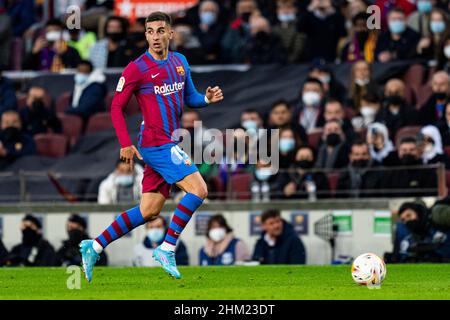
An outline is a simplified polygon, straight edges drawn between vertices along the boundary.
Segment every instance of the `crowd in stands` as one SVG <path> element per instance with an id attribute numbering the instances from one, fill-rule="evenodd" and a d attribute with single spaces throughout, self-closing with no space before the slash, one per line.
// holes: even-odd
<path id="1" fill-rule="evenodd" d="M 199 170 L 208 182 L 212 197 L 220 198 L 229 183 L 236 185 L 240 193 L 231 197 L 260 200 L 279 199 L 419 195 L 437 195 L 438 180 L 437 167 L 440 163 L 449 170 L 450 139 L 449 80 L 450 61 L 449 6 L 448 1 L 430 0 L 406 1 L 399 0 L 381 1 L 358 0 L 348 1 L 316 0 L 306 1 L 284 0 L 234 0 L 222 1 L 202 0 L 196 6 L 173 15 L 175 33 L 171 49 L 184 53 L 191 65 L 239 63 L 261 64 L 276 63 L 308 63 L 311 67 L 301 88 L 291 88 L 300 95 L 298 101 L 267 101 L 273 105 L 268 115 L 255 108 L 243 111 L 237 140 L 266 128 L 280 128 L 280 171 L 275 175 L 265 164 L 247 165 L 246 154 L 218 165 L 200 164 Z M 82 6 L 82 29 L 67 30 L 64 10 L 54 10 L 54 15 L 45 21 L 41 3 L 30 0 L 0 1 L 0 24 L 5 32 L 0 32 L 0 61 L 8 61 L 0 70 L 44 70 L 56 73 L 68 68 L 75 69 L 73 89 L 52 101 L 46 87 L 34 86 L 27 88 L 26 94 L 16 92 L 12 81 L 0 73 L 0 169 L 5 168 L 20 157 L 35 154 L 56 157 L 64 156 L 80 135 L 110 128 L 110 122 L 105 126 L 112 95 L 106 88 L 104 69 L 114 67 L 122 68 L 145 51 L 147 44 L 144 33 L 145 17 L 132 21 L 113 15 L 113 1 L 78 1 Z M 99 203 L 114 203 L 126 199 L 135 199 L 141 169 L 136 167 L 133 173 L 120 173 L 120 165 L 99 188 Z M 373 64 L 406 60 L 416 62 L 405 72 L 377 82 L 374 77 Z M 351 63 L 351 73 L 347 84 L 339 83 L 329 63 Z M 380 28 L 369 28 L 367 7 L 373 4 L 379 5 L 381 12 Z M 199 115 L 192 111 L 183 113 L 182 126 L 192 132 L 194 119 L 201 120 Z M 58 137 L 58 149 L 49 148 L 49 133 Z M 138 106 L 132 100 L 128 114 L 139 112 Z"/>

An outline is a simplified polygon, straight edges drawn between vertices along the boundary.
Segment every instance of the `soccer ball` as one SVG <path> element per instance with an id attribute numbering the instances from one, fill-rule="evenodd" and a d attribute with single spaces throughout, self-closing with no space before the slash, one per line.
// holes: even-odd
<path id="1" fill-rule="evenodd" d="M 357 284 L 362 285 L 377 284 L 381 284 L 385 277 L 387 272 L 385 263 L 381 258 L 376 255 L 372 253 L 364 253 L 356 258 L 353 262 L 351 270 L 353 279 Z M 376 277 L 379 269 L 379 279 Z"/>

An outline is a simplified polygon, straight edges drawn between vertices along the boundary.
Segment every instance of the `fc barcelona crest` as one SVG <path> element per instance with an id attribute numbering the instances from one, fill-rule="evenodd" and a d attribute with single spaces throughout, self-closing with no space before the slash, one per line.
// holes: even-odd
<path id="1" fill-rule="evenodd" d="M 186 75 L 185 74 L 185 71 L 183 67 L 184 66 L 177 66 L 176 69 L 178 74 L 182 76 Z"/>

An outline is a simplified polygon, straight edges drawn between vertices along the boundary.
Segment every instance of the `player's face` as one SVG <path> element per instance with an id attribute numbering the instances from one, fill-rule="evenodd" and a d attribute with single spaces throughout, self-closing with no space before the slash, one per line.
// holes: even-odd
<path id="1" fill-rule="evenodd" d="M 160 54 L 168 50 L 170 40 L 173 38 L 173 31 L 171 27 L 167 25 L 164 21 L 154 21 L 146 23 L 146 38 L 149 45 L 150 50 L 155 53 Z"/>

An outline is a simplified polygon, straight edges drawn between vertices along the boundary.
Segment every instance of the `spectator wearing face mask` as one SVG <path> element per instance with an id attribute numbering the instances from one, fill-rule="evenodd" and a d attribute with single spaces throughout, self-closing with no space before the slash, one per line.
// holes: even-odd
<path id="1" fill-rule="evenodd" d="M 386 126 L 381 123 L 376 122 L 369 125 L 367 129 L 366 141 L 369 147 L 370 155 L 374 162 L 376 162 L 384 166 L 391 166 L 396 164 L 396 152 L 393 144 L 389 137 L 388 130 Z"/>
<path id="2" fill-rule="evenodd" d="M 450 146 L 450 101 L 448 102 L 447 102 L 445 106 L 444 111 L 442 118 L 438 121 L 437 126 L 439 129 L 442 138 L 442 142 L 445 147 Z"/>
<path id="3" fill-rule="evenodd" d="M 335 99 L 341 101 L 345 101 L 347 94 L 347 90 L 335 77 L 331 68 L 328 67 L 326 63 L 323 59 L 314 59 L 308 74 L 308 77 L 318 79 L 322 83 L 324 91 L 324 96 L 328 99 Z"/>
<path id="4" fill-rule="evenodd" d="M 46 133 L 49 131 L 56 133 L 62 133 L 62 126 L 61 122 L 57 117 L 54 110 L 45 105 L 45 88 L 37 86 L 33 86 L 28 90 L 26 107 L 19 110 L 22 122 L 23 130 L 27 133 L 32 136 L 39 133 Z"/>
<path id="5" fill-rule="evenodd" d="M 385 62 L 410 59 L 416 56 L 416 51 L 417 45 L 420 39 L 420 35 L 406 25 L 406 20 L 404 11 L 400 8 L 392 8 L 388 14 L 388 31 L 381 33 L 378 39 L 375 53 L 377 62 Z"/>
<path id="6" fill-rule="evenodd" d="M 398 147 L 397 154 L 399 160 L 398 164 L 402 168 L 394 168 L 390 171 L 386 173 L 386 179 L 384 179 L 384 184 L 383 189 L 389 189 L 388 191 L 390 196 L 399 197 L 424 196 L 436 196 L 438 189 L 436 169 L 430 168 L 423 168 L 422 165 L 423 165 L 417 140 L 415 137 L 405 137 L 401 139 Z"/>
<path id="7" fill-rule="evenodd" d="M 443 117 L 445 105 L 449 98 L 450 94 L 450 77 L 446 72 L 442 71 L 438 71 L 433 75 L 431 83 L 432 90 L 432 94 L 425 104 L 420 108 L 419 113 L 419 120 L 422 125 L 432 124 L 433 125 L 435 124 Z"/>
<path id="8" fill-rule="evenodd" d="M 447 16 L 445 12 L 440 9 L 436 9 L 431 10 L 430 16 L 430 20 L 429 25 L 430 33 L 428 36 L 424 36 L 419 42 L 417 46 L 417 52 L 418 56 L 422 58 L 427 60 L 434 65 L 436 65 L 439 59 L 442 49 L 447 38 L 449 34 L 449 21 Z"/>
<path id="9" fill-rule="evenodd" d="M 371 158 L 368 144 L 361 140 L 357 140 L 352 144 L 349 156 L 349 164 L 345 171 L 341 172 L 338 180 L 336 196 L 344 198 L 362 198 L 382 196 L 381 192 L 381 188 L 383 176 L 382 172 L 377 170 L 378 163 Z"/>
<path id="10" fill-rule="evenodd" d="M 278 100 L 272 104 L 268 119 L 268 130 L 273 129 L 292 128 L 295 134 L 299 136 L 300 140 L 303 142 L 307 142 L 307 137 L 305 129 L 298 123 L 293 122 L 293 113 L 291 105 L 285 100 Z"/>
<path id="11" fill-rule="evenodd" d="M 310 170 L 314 168 L 314 152 L 310 146 L 301 146 L 297 151 L 293 162 L 288 170 L 281 173 L 280 182 L 279 184 L 282 191 L 281 198 L 288 199 L 308 199 L 312 201 L 316 200 L 318 198 L 325 198 L 329 197 L 329 185 L 327 177 L 323 172 Z"/>
<path id="12" fill-rule="evenodd" d="M 104 32 L 105 38 L 97 41 L 92 47 L 90 51 L 89 58 L 95 68 L 103 69 L 117 67 L 125 67 L 128 62 L 123 54 L 123 50 L 119 50 L 120 47 L 126 44 L 126 37 L 128 26 L 128 22 L 125 18 L 117 16 L 110 16 L 105 23 Z"/>
<path id="13" fill-rule="evenodd" d="M 152 255 L 153 254 L 153 250 L 163 242 L 167 229 L 167 221 L 161 216 L 157 216 L 145 224 L 146 235 L 143 241 L 134 247 L 134 254 L 132 264 L 137 267 L 153 267 L 160 266 L 160 263 L 155 260 Z M 186 247 L 182 240 L 178 240 L 177 245 L 175 249 L 177 265 L 189 265 L 189 259 Z"/>
<path id="14" fill-rule="evenodd" d="M 430 20 L 430 16 L 432 9 L 433 11 L 433 6 L 434 0 L 418 0 L 416 3 L 417 10 L 408 16 L 407 23 L 408 27 L 417 32 L 422 37 L 426 37 L 430 35 L 430 29 L 428 28 Z"/>
<path id="15" fill-rule="evenodd" d="M 282 64 L 286 63 L 287 59 L 287 53 L 284 48 L 280 38 L 272 32 L 272 29 L 268 20 L 262 16 L 252 16 L 250 20 L 250 33 L 251 37 L 250 40 L 245 47 L 243 56 L 244 60 L 243 62 L 248 62 L 254 65 L 261 64 L 271 64 L 275 63 Z"/>
<path id="16" fill-rule="evenodd" d="M 134 164 L 134 169 L 130 171 L 129 166 L 125 163 L 121 161 L 117 162 L 115 170 L 104 180 L 100 183 L 98 197 L 98 204 L 114 204 L 124 202 L 133 202 L 140 199 L 141 189 L 141 183 L 143 176 L 143 168 L 138 164 Z"/>
<path id="17" fill-rule="evenodd" d="M 324 127 L 322 139 L 322 143 L 318 150 L 316 163 L 315 167 L 323 169 L 336 169 L 345 167 L 348 163 L 348 156 L 350 147 L 348 142 L 347 142 L 340 122 L 336 120 L 331 120 L 326 123 Z"/>
<path id="18" fill-rule="evenodd" d="M 81 29 L 75 29 L 69 29 L 69 36 L 68 45 L 76 49 L 82 60 L 88 60 L 89 58 L 90 50 L 97 40 L 96 34 L 94 32 Z"/>
<path id="19" fill-rule="evenodd" d="M 350 120 L 346 117 L 346 113 L 344 107 L 340 101 L 333 99 L 328 99 L 325 104 L 324 111 L 320 116 L 319 120 L 317 124 L 318 127 L 322 127 L 329 121 L 336 120 L 340 122 L 346 137 L 346 140 L 350 142 L 355 138 L 355 134 L 353 126 Z"/>
<path id="20" fill-rule="evenodd" d="M 22 242 L 19 244 L 13 247 L 9 254 L 4 261 L 6 266 L 57 266 L 57 257 L 53 247 L 48 241 L 43 238 L 42 231 L 42 224 L 34 215 L 26 215 L 22 220 L 21 226 L 22 236 Z"/>
<path id="21" fill-rule="evenodd" d="M 340 62 L 355 62 L 361 60 L 371 63 L 375 60 L 375 50 L 377 38 L 377 33 L 373 30 L 369 30 L 367 27 L 367 21 L 369 16 L 365 11 L 359 12 L 351 18 L 352 26 L 349 37 L 342 49 L 340 56 Z"/>
<path id="22" fill-rule="evenodd" d="M 297 63 L 305 60 L 306 42 L 307 38 L 306 34 L 298 32 L 297 28 L 298 20 L 298 10 L 294 0 L 278 0 L 276 3 L 277 18 L 278 22 L 273 28 L 273 34 L 280 38 L 285 51 L 287 52 L 287 62 L 292 63 Z"/>
<path id="23" fill-rule="evenodd" d="M 291 165 L 294 160 L 296 152 L 298 147 L 301 143 L 300 139 L 291 128 L 284 128 L 279 131 L 279 165 L 280 169 L 287 169 Z"/>
<path id="24" fill-rule="evenodd" d="M 272 198 L 279 197 L 279 189 L 280 191 L 279 182 L 280 172 L 275 173 L 273 169 L 270 164 L 267 164 L 258 159 L 254 172 L 253 179 L 250 185 L 250 189 L 252 200 L 256 202 L 262 201 L 267 203 Z"/>
<path id="25" fill-rule="evenodd" d="M 442 70 L 448 73 L 450 73 L 450 34 L 449 36 L 448 34 L 446 39 L 444 39 L 442 47 L 439 56 L 438 61 L 437 70 Z"/>
<path id="26" fill-rule="evenodd" d="M 22 131 L 22 125 L 20 115 L 15 111 L 7 111 L 2 114 L 0 132 L 0 168 L 3 168 L 12 163 L 19 158 L 28 155 L 33 155 L 36 151 L 36 147 L 33 138 Z"/>
<path id="27" fill-rule="evenodd" d="M 241 113 L 240 121 L 241 120 L 240 124 L 241 126 L 240 128 L 244 130 L 247 134 L 255 135 L 258 139 L 264 133 L 259 129 L 263 129 L 263 120 L 260 114 L 256 109 L 250 108 L 245 110 Z"/>
<path id="28" fill-rule="evenodd" d="M 239 0 L 236 4 L 236 17 L 230 24 L 222 39 L 221 48 L 222 61 L 225 63 L 238 63 L 242 61 L 242 52 L 249 41 L 251 37 L 250 32 L 250 16 L 260 14 L 255 0 Z"/>
<path id="29" fill-rule="evenodd" d="M 217 2 L 210 0 L 200 2 L 198 13 L 199 23 L 194 28 L 193 34 L 198 38 L 205 55 L 205 63 L 218 63 L 220 58 L 220 44 L 225 31 L 224 24 L 221 24 L 219 20 L 221 14 L 219 5 Z"/>
<path id="30" fill-rule="evenodd" d="M 145 28 L 145 18 L 138 18 L 130 28 L 128 33 L 126 37 L 126 44 L 119 46 L 117 56 L 123 56 L 127 63 L 133 61 L 143 54 L 148 48 L 148 43 L 146 39 Z"/>
<path id="31" fill-rule="evenodd" d="M 325 60 L 328 62 L 334 62 L 337 56 L 337 47 L 340 40 L 345 37 L 347 33 L 345 27 L 345 17 L 337 10 L 334 7 L 331 0 L 312 0 L 306 12 L 299 18 L 299 31 L 304 33 L 308 36 L 307 40 L 308 56 L 310 59 L 315 58 L 320 58 Z"/>
<path id="32" fill-rule="evenodd" d="M 72 214 L 68 219 L 66 224 L 66 228 L 68 236 L 68 239 L 63 241 L 62 245 L 56 253 L 58 262 L 59 265 L 66 266 L 76 265 L 78 266 L 82 264 L 81 255 L 79 249 L 79 245 L 82 241 L 90 238 L 87 233 L 87 225 L 86 220 L 77 214 Z M 103 251 L 100 255 L 100 259 L 96 263 L 96 265 L 104 266 L 107 265 L 107 254 Z"/>
<path id="33" fill-rule="evenodd" d="M 313 78 L 307 78 L 303 84 L 300 105 L 294 117 L 294 121 L 299 124 L 305 129 L 308 134 L 314 131 L 318 128 L 318 120 L 323 108 L 324 91 L 322 83 L 320 80 Z"/>
<path id="34" fill-rule="evenodd" d="M 384 88 L 384 97 L 381 110 L 377 114 L 376 121 L 385 124 L 389 129 L 389 138 L 394 139 L 397 132 L 401 127 L 416 125 L 418 124 L 417 111 L 412 106 L 408 104 L 405 98 L 406 92 L 405 84 L 402 80 L 394 78 L 387 81 L 387 82 Z"/>
<path id="35" fill-rule="evenodd" d="M 346 105 L 352 108 L 357 112 L 359 112 L 361 105 L 361 98 L 369 92 L 378 93 L 379 89 L 372 76 L 372 72 L 368 63 L 364 61 L 358 61 L 353 64 L 351 68 L 350 82 L 348 86 L 349 90 L 348 99 Z"/>
<path id="36" fill-rule="evenodd" d="M 440 163 L 444 164 L 449 169 L 449 160 L 447 156 L 443 151 L 442 140 L 441 135 L 437 127 L 431 125 L 427 125 L 421 129 L 420 133 L 423 146 L 422 159 L 424 164 L 435 164 Z"/>
<path id="37" fill-rule="evenodd" d="M 258 261 L 262 264 L 306 264 L 306 251 L 302 241 L 295 232 L 293 226 L 281 218 L 281 213 L 277 210 L 267 210 L 261 214 L 261 224 L 263 231 L 261 236 L 256 242 L 252 258 L 253 261 Z"/>
<path id="38" fill-rule="evenodd" d="M 193 65 L 204 64 L 206 60 L 205 57 L 205 53 L 198 38 L 193 34 L 193 28 L 188 24 L 187 20 L 183 18 L 179 18 L 173 22 L 174 36 L 172 42 L 171 40 L 170 47 L 172 51 L 176 51 L 184 55 Z"/>
<path id="39" fill-rule="evenodd" d="M 233 229 L 229 226 L 225 218 L 220 213 L 210 218 L 208 222 L 205 245 L 200 249 L 199 258 L 199 264 L 203 266 L 218 265 L 231 265 L 250 260 L 250 255 L 247 247 L 243 241 L 233 235 Z"/>
<path id="40" fill-rule="evenodd" d="M 367 128 L 370 124 L 374 122 L 381 108 L 381 102 L 377 94 L 368 91 L 365 95 L 361 97 L 361 106 L 358 115 L 352 119 L 352 124 L 355 129 L 362 129 Z"/>
<path id="41" fill-rule="evenodd" d="M 45 35 L 38 37 L 34 43 L 31 52 L 25 56 L 23 64 L 23 69 L 28 70 L 44 70 L 54 72 L 58 72 L 66 68 L 75 68 L 78 63 L 81 59 L 77 51 L 68 45 L 63 32 L 63 26 L 62 22 L 56 19 L 51 19 L 46 24 L 45 31 Z"/>
<path id="42" fill-rule="evenodd" d="M 66 111 L 67 114 L 71 114 L 79 116 L 84 120 L 86 124 L 89 117 L 98 112 L 105 110 L 104 99 L 107 92 L 107 88 L 105 83 L 106 78 L 100 69 L 93 70 L 93 65 L 88 61 L 81 61 L 77 66 L 77 71 L 74 77 L 75 84 L 70 105 Z"/>
<path id="43" fill-rule="evenodd" d="M 17 108 L 17 100 L 12 82 L 2 74 L 2 67 L 0 62 L 0 116 L 1 118 L 3 112 L 10 110 L 16 110 Z"/>

